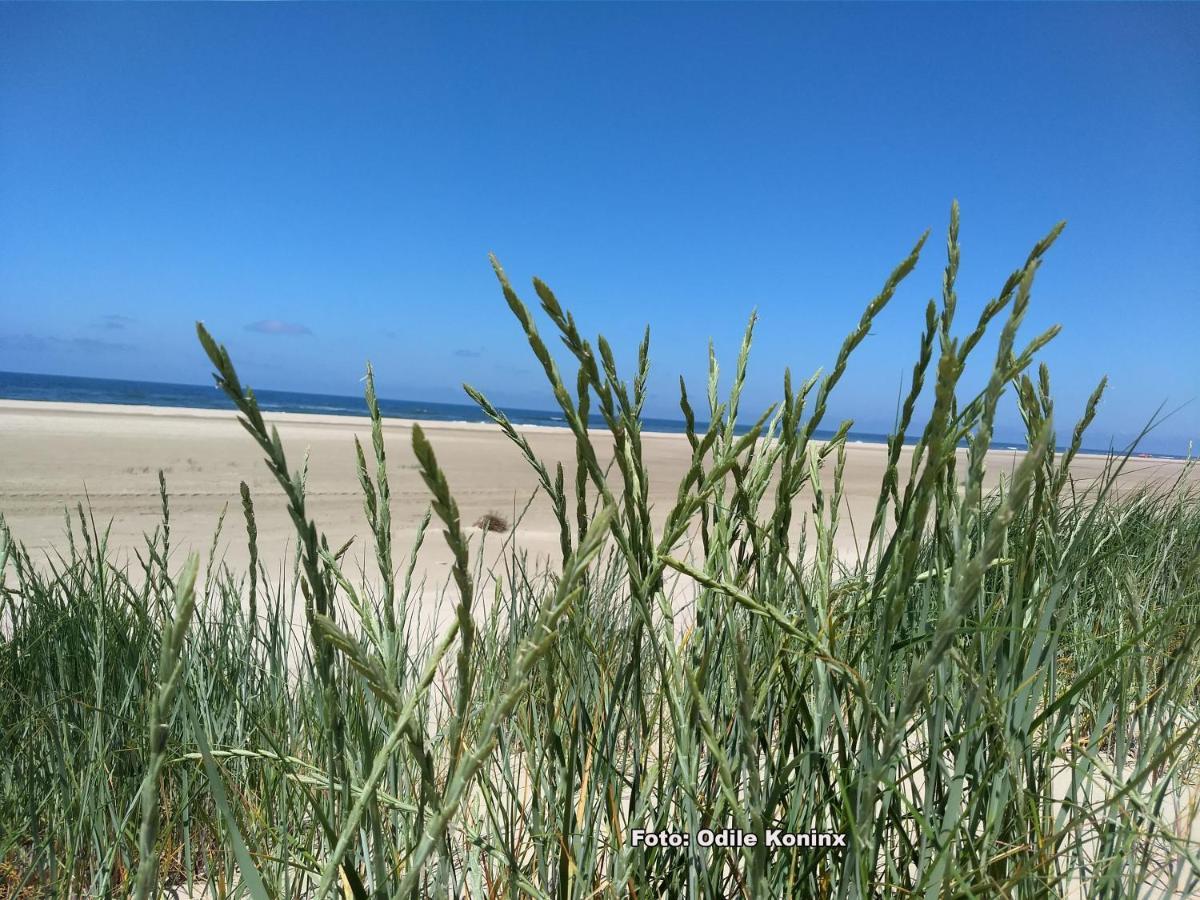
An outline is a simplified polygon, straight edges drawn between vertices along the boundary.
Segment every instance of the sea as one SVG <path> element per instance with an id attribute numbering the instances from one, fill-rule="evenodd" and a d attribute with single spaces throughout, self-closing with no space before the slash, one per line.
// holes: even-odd
<path id="1" fill-rule="evenodd" d="M 0 371 L 0 399 L 215 409 L 231 409 L 230 401 L 215 386 L 10 372 Z M 364 397 L 260 389 L 256 387 L 255 394 L 263 411 L 353 416 L 368 415 Z M 445 422 L 489 422 L 488 417 L 475 405 L 385 398 L 378 399 L 382 415 L 386 417 Z M 566 427 L 562 411 L 547 411 L 503 406 L 503 411 L 513 423 L 524 426 Z M 643 417 L 643 430 L 649 432 L 682 433 L 686 430 L 682 419 Z M 850 443 L 886 443 L 887 434 L 852 430 L 847 437 Z M 1025 441 L 995 441 L 994 449 L 1022 450 L 1026 448 Z M 834 431 L 818 429 L 814 436 L 820 439 L 831 437 Z M 593 414 L 590 421 L 597 427 L 603 427 L 603 421 Z M 736 431 L 743 434 L 749 425 L 742 425 Z M 1086 452 L 1105 453 L 1109 451 L 1092 449 Z M 1175 458 L 1167 454 L 1154 454 L 1158 457 Z M 698 429 L 704 430 L 706 423 L 698 423 Z"/>

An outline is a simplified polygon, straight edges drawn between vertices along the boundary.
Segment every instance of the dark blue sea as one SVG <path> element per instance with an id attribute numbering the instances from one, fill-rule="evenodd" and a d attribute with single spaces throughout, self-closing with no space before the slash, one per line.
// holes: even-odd
<path id="1" fill-rule="evenodd" d="M 218 409 L 232 409 L 229 400 L 212 385 L 195 385 L 8 372 L 0 371 L 0 399 Z M 357 416 L 368 415 L 363 396 L 344 396 L 272 390 L 254 388 L 260 407 L 266 411 Z M 487 417 L 474 405 L 379 398 L 381 413 L 387 417 L 449 422 L 487 422 Z M 565 423 L 562 413 L 518 408 L 503 408 L 512 422 L 523 425 L 564 427 Z M 645 431 L 681 433 L 686 429 L 682 420 L 648 417 L 643 419 Z M 851 442 L 876 443 L 887 442 L 884 434 L 850 431 Z M 1024 449 L 1026 443 L 998 441 L 993 445 L 998 449 Z M 817 438 L 829 438 L 833 431 L 817 430 Z M 593 415 L 592 422 L 602 428 L 602 421 Z"/>
<path id="2" fill-rule="evenodd" d="M 233 409 L 226 396 L 212 385 L 197 385 L 7 372 L 0 371 L 0 399 L 218 409 Z M 255 394 L 263 411 L 355 416 L 365 416 L 369 413 L 363 396 L 345 396 L 260 389 L 255 386 Z M 388 417 L 448 422 L 484 422 L 491 421 L 475 405 L 391 399 L 379 397 L 381 414 Z M 565 427 L 566 423 L 561 412 L 506 407 L 502 410 L 515 424 Z M 685 430 L 682 420 L 644 418 L 646 431 L 681 433 Z M 599 427 L 603 421 L 594 415 L 591 420 Z"/>

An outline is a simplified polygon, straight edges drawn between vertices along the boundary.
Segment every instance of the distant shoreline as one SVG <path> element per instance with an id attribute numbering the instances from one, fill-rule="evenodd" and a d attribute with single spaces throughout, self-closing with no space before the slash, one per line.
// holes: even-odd
<path id="1" fill-rule="evenodd" d="M 108 407 L 130 413 L 149 410 L 148 415 L 177 415 L 201 413 L 231 413 L 229 400 L 212 386 L 9 372 L 0 371 L 0 403 L 38 403 L 55 404 L 46 408 L 70 413 L 74 408 Z M 364 398 L 359 397 L 258 389 L 254 392 L 265 415 L 317 424 L 343 422 L 349 418 L 367 418 Z M 382 417 L 396 424 L 420 423 L 424 428 L 489 428 L 494 423 L 475 405 L 426 401 L 379 399 Z M 518 428 L 552 431 L 570 431 L 561 412 L 503 406 L 502 410 Z M 684 421 L 653 417 L 643 417 L 643 435 L 678 436 L 686 434 Z M 846 442 L 856 446 L 887 446 L 888 434 L 851 430 Z M 994 440 L 991 450 L 1024 452 L 1026 445 L 1020 440 Z M 1161 453 L 1136 454 L 1134 458 L 1183 461 L 1184 455 Z M 835 432 L 831 429 L 818 429 L 813 437 L 827 441 Z M 604 423 L 594 414 L 589 421 L 592 429 L 604 429 Z M 1109 456 L 1108 450 L 1085 448 L 1082 452 L 1098 456 Z M 707 428 L 707 422 L 697 422 L 697 431 Z M 915 444 L 915 435 L 909 434 L 906 445 Z M 748 428 L 742 424 L 736 431 L 743 434 Z"/>
<path id="2" fill-rule="evenodd" d="M 225 420 L 237 418 L 237 411 L 229 408 L 178 406 L 162 406 L 100 402 L 17 400 L 0 397 L 0 411 L 59 414 L 66 416 L 136 416 L 156 419 L 175 418 L 190 420 Z M 266 420 L 298 425 L 342 427 L 351 426 L 365 427 L 370 420 L 367 414 L 294 412 L 286 410 L 263 409 Z M 433 432 L 495 432 L 496 426 L 491 420 L 477 421 L 442 419 L 425 419 L 384 415 L 383 420 L 388 427 L 411 428 L 414 424 Z M 570 427 L 560 424 L 525 423 L 513 421 L 516 429 L 551 434 L 571 434 Z M 872 440 L 856 436 L 851 431 L 846 444 L 851 448 L 886 450 L 886 440 Z M 1134 454 L 1130 461 L 1147 461 L 1184 464 L 1187 458 L 1158 454 Z M 676 440 L 686 437 L 683 431 L 661 431 L 649 428 L 641 432 L 643 437 Z M 991 452 L 1024 453 L 1027 448 L 998 442 L 992 445 Z M 1110 455 L 1102 451 L 1083 449 L 1078 455 L 1106 459 Z M 816 439 L 820 442 L 827 440 L 830 434 L 819 432 Z"/>

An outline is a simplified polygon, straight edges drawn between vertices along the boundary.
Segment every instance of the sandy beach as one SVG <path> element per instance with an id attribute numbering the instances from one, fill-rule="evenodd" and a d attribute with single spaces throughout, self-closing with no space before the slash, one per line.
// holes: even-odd
<path id="1" fill-rule="evenodd" d="M 64 509 L 88 504 L 101 531 L 111 522 L 109 545 L 117 559 L 129 555 L 160 522 L 157 471 L 163 469 L 169 491 L 172 556 L 192 548 L 206 555 L 222 508 L 228 507 L 220 548 L 232 566 L 245 563 L 247 552 L 238 488 L 245 479 L 255 497 L 261 556 L 272 570 L 287 557 L 294 537 L 280 489 L 266 469 L 258 449 L 230 411 L 0 400 L 0 513 L 35 558 L 64 545 Z M 277 413 L 266 418 L 278 428 L 293 468 L 299 466 L 308 451 L 310 511 L 335 547 L 355 537 L 351 558 L 371 560 L 369 538 L 356 471 L 353 436 L 369 447 L 369 419 L 343 416 Z M 423 422 L 468 526 L 491 511 L 512 521 L 536 490 L 536 479 L 516 448 L 492 424 Z M 429 500 L 411 449 L 412 421 L 385 419 L 396 548 L 405 555 Z M 883 445 L 850 444 L 847 451 L 844 527 L 839 533 L 839 552 L 850 555 L 869 524 L 886 456 Z M 645 434 L 644 450 L 651 476 L 650 499 L 661 520 L 672 503 L 691 454 L 685 436 L 675 434 Z M 534 556 L 557 558 L 558 531 L 548 502 L 538 495 L 517 531 L 517 542 Z M 567 428 L 521 428 L 537 453 L 550 463 L 562 462 L 569 479 L 574 470 L 574 441 Z M 1132 459 L 1121 481 L 1126 485 L 1175 479 L 1184 465 L 1179 461 Z M 435 581 L 446 572 L 449 556 L 438 532 L 432 529 L 421 556 L 421 569 Z M 1012 468 L 1020 454 L 998 450 L 991 455 L 990 481 Z M 1080 456 L 1073 467 L 1076 476 L 1085 480 L 1101 473 L 1103 457 Z M 812 501 L 804 494 L 797 501 L 798 520 Z M 611 454 L 611 442 L 598 437 L 598 447 Z M 493 554 L 502 541 L 489 537 Z"/>

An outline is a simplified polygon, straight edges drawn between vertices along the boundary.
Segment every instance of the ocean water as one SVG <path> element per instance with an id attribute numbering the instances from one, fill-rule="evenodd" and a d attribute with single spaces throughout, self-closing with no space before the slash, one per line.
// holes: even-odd
<path id="1" fill-rule="evenodd" d="M 0 399 L 218 409 L 231 409 L 227 397 L 212 385 L 190 385 L 155 382 L 7 372 L 0 371 Z M 268 411 L 354 416 L 367 416 L 367 408 L 363 396 L 345 396 L 257 389 L 255 393 L 263 410 Z M 475 405 L 379 398 L 380 411 L 386 417 L 448 422 L 485 422 L 490 421 Z M 565 427 L 561 412 L 504 407 L 504 411 L 514 423 L 521 425 Z M 684 433 L 683 420 L 645 417 L 644 431 Z M 885 434 L 851 431 L 848 438 L 851 443 L 884 443 L 888 438 Z M 1027 445 L 1022 441 L 1000 440 L 993 443 L 995 449 L 1022 450 Z M 816 436 L 823 439 L 831 436 L 833 431 L 818 429 Z M 590 420 L 598 427 L 603 427 L 602 419 L 593 415 Z M 737 431 L 743 434 L 747 426 L 741 426 Z M 1094 449 L 1087 452 L 1108 452 Z"/>
<path id="2" fill-rule="evenodd" d="M 6 372 L 0 371 L 0 399 L 218 409 L 233 409 L 227 397 L 212 385 L 190 385 L 154 382 Z M 265 411 L 354 416 L 368 416 L 364 397 L 282 391 L 254 388 L 260 407 Z M 476 405 L 390 399 L 379 397 L 382 416 L 445 422 L 490 422 Z M 545 411 L 506 407 L 502 409 L 514 423 L 524 425 L 566 427 L 562 411 Z M 646 431 L 683 433 L 685 428 L 682 420 L 644 418 Z M 599 428 L 603 423 L 599 417 L 593 415 L 590 420 Z M 866 439 L 882 440 L 881 435 Z"/>

